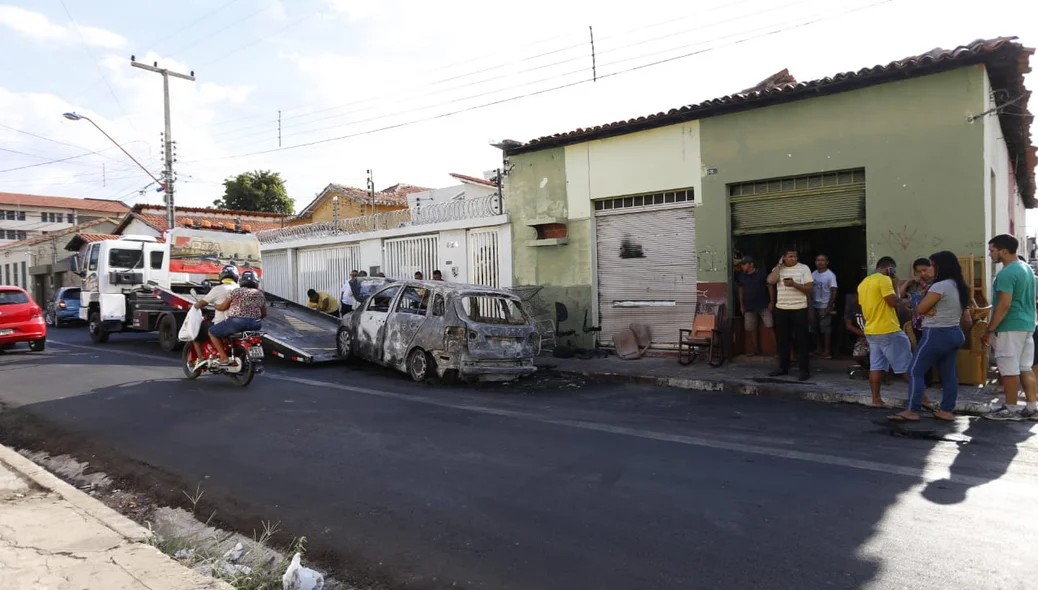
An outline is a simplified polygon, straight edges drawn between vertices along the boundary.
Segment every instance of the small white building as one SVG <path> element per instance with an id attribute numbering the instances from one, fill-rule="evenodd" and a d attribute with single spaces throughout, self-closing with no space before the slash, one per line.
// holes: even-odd
<path id="1" fill-rule="evenodd" d="M 71 228 L 78 225 L 105 218 L 118 218 L 129 212 L 130 208 L 120 201 L 86 198 L 59 197 L 0 192 L 0 246 Z"/>

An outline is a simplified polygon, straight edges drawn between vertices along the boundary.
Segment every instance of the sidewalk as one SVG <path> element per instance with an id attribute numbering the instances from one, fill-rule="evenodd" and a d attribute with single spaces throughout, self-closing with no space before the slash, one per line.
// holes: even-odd
<path id="1" fill-rule="evenodd" d="M 811 357 L 812 378 L 806 382 L 796 381 L 795 363 L 790 377 L 771 378 L 766 375 L 778 365 L 776 359 L 769 357 L 739 357 L 714 369 L 701 359 L 688 366 L 679 365 L 676 357 L 646 357 L 636 360 L 624 361 L 612 355 L 606 358 L 592 359 L 564 359 L 547 356 L 538 357 L 535 362 L 540 369 L 565 374 L 578 374 L 592 379 L 647 383 L 670 387 L 706 391 L 718 391 L 749 395 L 783 397 L 833 403 L 853 403 L 871 405 L 871 395 L 867 380 L 849 377 L 848 370 L 854 363 L 850 360 L 827 360 Z M 990 403 L 1003 397 L 995 394 L 995 385 L 989 384 L 983 387 L 960 385 L 957 410 L 964 413 L 983 414 L 988 412 Z M 883 387 L 882 396 L 887 407 L 903 407 L 908 391 L 907 383 L 892 378 L 890 384 Z M 930 388 L 926 392 L 932 401 L 940 401 L 940 389 Z"/>
<path id="2" fill-rule="evenodd" d="M 150 532 L 59 479 L 7 447 L 0 446 L 0 589 L 82 590 L 87 589 L 122 590 L 232 590 L 229 585 L 185 568 L 147 543 Z"/>

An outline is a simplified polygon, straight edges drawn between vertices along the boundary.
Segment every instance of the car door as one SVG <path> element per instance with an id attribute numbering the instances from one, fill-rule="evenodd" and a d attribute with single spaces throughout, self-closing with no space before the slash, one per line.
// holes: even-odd
<path id="1" fill-rule="evenodd" d="M 403 369 L 406 365 L 406 356 L 427 317 L 429 304 L 432 294 L 430 289 L 416 285 L 409 285 L 404 287 L 386 321 L 382 337 L 383 364 Z"/>
<path id="2" fill-rule="evenodd" d="M 382 362 L 380 342 L 385 325 L 394 301 L 401 288 L 399 285 L 391 285 L 372 294 L 366 301 L 356 324 L 355 343 L 355 349 L 360 357 L 366 360 L 377 362 Z"/>

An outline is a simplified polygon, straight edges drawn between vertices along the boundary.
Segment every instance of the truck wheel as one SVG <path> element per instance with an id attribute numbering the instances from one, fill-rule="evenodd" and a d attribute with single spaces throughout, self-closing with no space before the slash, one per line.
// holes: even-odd
<path id="1" fill-rule="evenodd" d="M 37 340 L 31 341 L 29 343 L 29 347 L 30 351 L 36 352 L 40 352 L 45 349 L 46 339 L 42 338 Z"/>
<path id="2" fill-rule="evenodd" d="M 171 314 L 165 314 L 160 318 L 158 326 L 160 348 L 165 352 L 169 353 L 177 350 L 181 344 L 179 340 L 178 328 L 176 318 Z"/>
<path id="3" fill-rule="evenodd" d="M 109 334 L 104 329 L 100 315 L 98 311 L 92 311 L 89 316 L 89 324 L 88 328 L 92 343 L 102 344 L 107 342 L 109 338 Z"/>

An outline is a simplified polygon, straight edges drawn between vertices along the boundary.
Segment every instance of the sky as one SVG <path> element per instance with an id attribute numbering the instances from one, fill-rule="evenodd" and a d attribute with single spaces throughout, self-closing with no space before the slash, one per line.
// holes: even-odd
<path id="1" fill-rule="evenodd" d="M 448 172 L 478 176 L 501 165 L 501 152 L 489 143 L 505 139 L 522 140 L 649 114 L 744 90 L 786 67 L 800 82 L 886 63 L 940 47 L 951 48 L 981 38 L 1016 36 L 1029 47 L 1038 44 L 1038 1 L 1010 0 L 993 5 L 953 4 L 931 0 L 642 0 L 636 3 L 575 0 L 526 0 L 501 4 L 469 0 L 142 0 L 130 4 L 114 0 L 0 0 L 0 192 L 117 199 L 130 203 L 163 203 L 151 179 L 89 122 L 65 120 L 63 112 L 86 115 L 156 176 L 162 170 L 163 95 L 161 75 L 130 66 L 130 59 L 197 76 L 195 81 L 169 79 L 178 206 L 208 206 L 223 195 L 222 180 L 250 170 L 279 171 L 299 211 L 330 182 L 365 188 L 368 169 L 379 189 L 399 182 L 440 188 L 454 184 Z M 1038 89 L 1038 75 L 1031 73 L 1026 85 Z M 1037 228 L 1038 216 L 1029 211 L 1029 227 Z"/>

